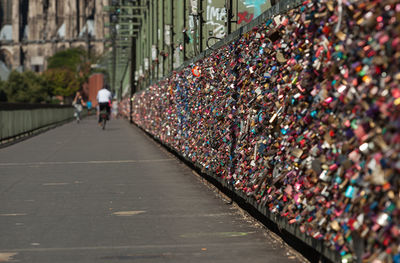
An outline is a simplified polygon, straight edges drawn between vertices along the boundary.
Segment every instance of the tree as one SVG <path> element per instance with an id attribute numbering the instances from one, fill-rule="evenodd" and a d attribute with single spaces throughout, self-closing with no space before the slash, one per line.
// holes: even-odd
<path id="1" fill-rule="evenodd" d="M 10 74 L 8 81 L 3 84 L 3 89 L 6 95 L 8 102 L 19 103 L 38 103 L 49 102 L 51 99 L 51 94 L 43 82 L 43 78 L 39 75 L 33 72 L 29 71 L 22 73 L 13 70 Z"/>
<path id="2" fill-rule="evenodd" d="M 5 82 L 4 82 L 0 80 L 0 102 L 7 102 L 7 94 L 6 94 L 4 86 L 5 86 Z"/>
<path id="3" fill-rule="evenodd" d="M 48 70 L 44 74 L 44 78 L 47 86 L 52 91 L 54 95 L 60 95 L 65 97 L 69 97 L 74 95 L 76 91 L 80 90 L 83 84 L 87 82 L 91 71 L 90 65 L 91 65 L 88 54 L 84 49 L 77 48 L 70 49 L 58 52 L 48 59 Z"/>
<path id="4" fill-rule="evenodd" d="M 51 57 L 48 60 L 48 69 L 60 69 L 60 68 L 64 69 L 68 69 L 72 71 L 73 72 L 77 72 L 81 66 L 81 64 L 85 62 L 86 61 L 88 57 L 86 51 L 81 48 L 73 48 L 65 50 L 56 53 Z"/>
<path id="5" fill-rule="evenodd" d="M 7 82 L 0 82 L 0 101 L 5 101 L 17 103 L 34 103 L 53 102 L 52 99 L 55 95 L 59 95 L 65 98 L 71 98 L 83 85 L 88 80 L 91 70 L 89 57 L 84 49 L 78 48 L 74 48 L 63 51 L 60 51 L 48 59 L 48 69 L 41 75 L 30 71 L 22 73 L 16 71 L 12 71 Z"/>
<path id="6" fill-rule="evenodd" d="M 76 76 L 75 72 L 70 71 L 72 70 L 66 69 L 57 68 L 55 69 L 50 69 L 43 73 L 44 83 L 48 90 L 50 90 L 54 95 L 58 95 L 62 96 L 67 97 L 73 96 L 80 88 L 80 83 Z"/>

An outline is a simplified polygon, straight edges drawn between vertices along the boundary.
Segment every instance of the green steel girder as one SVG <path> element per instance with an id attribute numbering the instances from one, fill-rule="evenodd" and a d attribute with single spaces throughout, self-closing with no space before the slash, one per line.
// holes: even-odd
<path id="1" fill-rule="evenodd" d="M 117 35 L 120 36 L 126 37 L 128 35 L 132 35 L 134 33 L 139 33 L 140 31 L 136 29 L 137 30 L 127 30 L 119 31 Z"/>
<path id="2" fill-rule="evenodd" d="M 129 9 L 133 10 L 138 9 L 142 10 L 147 9 L 149 8 L 146 6 L 137 6 L 131 5 L 133 6 L 121 6 L 118 8 L 123 9 Z"/>
<path id="3" fill-rule="evenodd" d="M 140 26 L 143 24 L 140 22 L 119 22 L 118 25 L 123 26 Z"/>
<path id="4" fill-rule="evenodd" d="M 118 48 L 119 47 L 126 48 L 131 46 L 131 43 L 124 42 L 122 43 L 117 43 L 115 47 Z"/>
<path id="5" fill-rule="evenodd" d="M 119 15 L 118 18 L 123 18 L 121 19 L 126 18 L 128 19 L 133 18 L 143 18 L 143 15 L 141 14 L 129 14 L 127 15 Z"/>
<path id="6" fill-rule="evenodd" d="M 119 22 L 118 24 L 122 26 L 128 25 L 129 26 L 140 26 L 143 24 L 140 22 Z"/>
<path id="7" fill-rule="evenodd" d="M 130 31 L 128 32 L 134 31 L 138 31 L 141 29 L 139 28 L 121 28 L 117 31 L 119 32 L 124 31 Z"/>
<path id="8" fill-rule="evenodd" d="M 133 32 L 127 32 L 119 34 L 117 35 L 121 38 L 119 39 L 125 40 L 122 38 L 133 37 L 137 37 L 137 36 L 139 32 L 137 31 Z"/>

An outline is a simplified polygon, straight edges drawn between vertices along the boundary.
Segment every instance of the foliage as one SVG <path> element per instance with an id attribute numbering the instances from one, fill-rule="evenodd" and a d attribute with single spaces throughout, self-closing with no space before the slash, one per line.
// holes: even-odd
<path id="1" fill-rule="evenodd" d="M 73 48 L 58 52 L 48 59 L 48 70 L 44 73 L 44 77 L 46 84 L 52 91 L 54 95 L 60 95 L 66 97 L 73 96 L 75 92 L 81 88 L 83 84 L 87 82 L 91 72 L 90 64 L 91 64 L 88 54 L 84 49 L 78 48 Z"/>
<path id="2" fill-rule="evenodd" d="M 49 102 L 51 99 L 51 93 L 43 83 L 43 78 L 39 75 L 33 72 L 29 71 L 22 73 L 13 70 L 10 74 L 8 81 L 3 84 L 3 89 L 6 95 L 8 102 L 21 103 L 36 103 Z"/>
<path id="3" fill-rule="evenodd" d="M 67 97 L 73 96 L 80 88 L 80 84 L 79 81 L 76 77 L 75 72 L 71 71 L 67 69 L 55 68 L 57 69 L 50 69 L 44 72 L 43 75 L 44 85 L 53 93 L 51 94 Z"/>
<path id="4" fill-rule="evenodd" d="M 79 48 L 73 48 L 65 50 L 56 53 L 51 57 L 48 60 L 48 69 L 55 69 L 59 68 L 68 69 L 73 72 L 77 72 L 79 71 L 82 64 L 85 60 L 87 58 L 87 54 L 83 49 Z"/>
<path id="5" fill-rule="evenodd" d="M 0 80 L 0 102 L 6 102 L 7 100 L 7 94 L 6 94 L 4 86 L 5 86 L 5 82 L 4 82 Z"/>
<path id="6" fill-rule="evenodd" d="M 41 74 L 38 74 L 30 71 L 22 73 L 15 71 L 11 72 L 8 81 L 4 82 L 0 81 L 0 101 L 5 101 L 17 103 L 55 103 L 55 96 L 63 96 L 67 101 L 73 97 L 76 91 L 80 90 L 84 83 L 86 83 L 91 73 L 91 61 L 85 50 L 80 48 L 74 48 L 58 52 L 48 59 L 48 69 Z"/>

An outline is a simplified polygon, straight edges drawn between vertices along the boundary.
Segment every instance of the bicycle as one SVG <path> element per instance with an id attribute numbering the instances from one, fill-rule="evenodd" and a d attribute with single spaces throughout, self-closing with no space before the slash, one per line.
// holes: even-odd
<path id="1" fill-rule="evenodd" d="M 100 121 L 102 129 L 103 130 L 105 130 L 106 123 L 108 119 L 109 118 L 108 113 L 106 109 L 102 109 L 104 110 L 101 110 L 99 114 L 100 114 Z"/>

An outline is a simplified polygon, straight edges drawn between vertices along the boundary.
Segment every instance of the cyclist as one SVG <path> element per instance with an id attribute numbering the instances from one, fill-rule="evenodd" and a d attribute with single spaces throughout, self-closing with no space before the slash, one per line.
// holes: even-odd
<path id="1" fill-rule="evenodd" d="M 100 126 L 102 120 L 100 112 L 104 109 L 106 109 L 107 113 L 107 120 L 109 119 L 110 111 L 110 105 L 112 98 L 112 94 L 109 90 L 109 86 L 107 83 L 103 88 L 98 91 L 97 96 L 97 101 L 99 105 L 99 119 L 98 121 Z"/>

